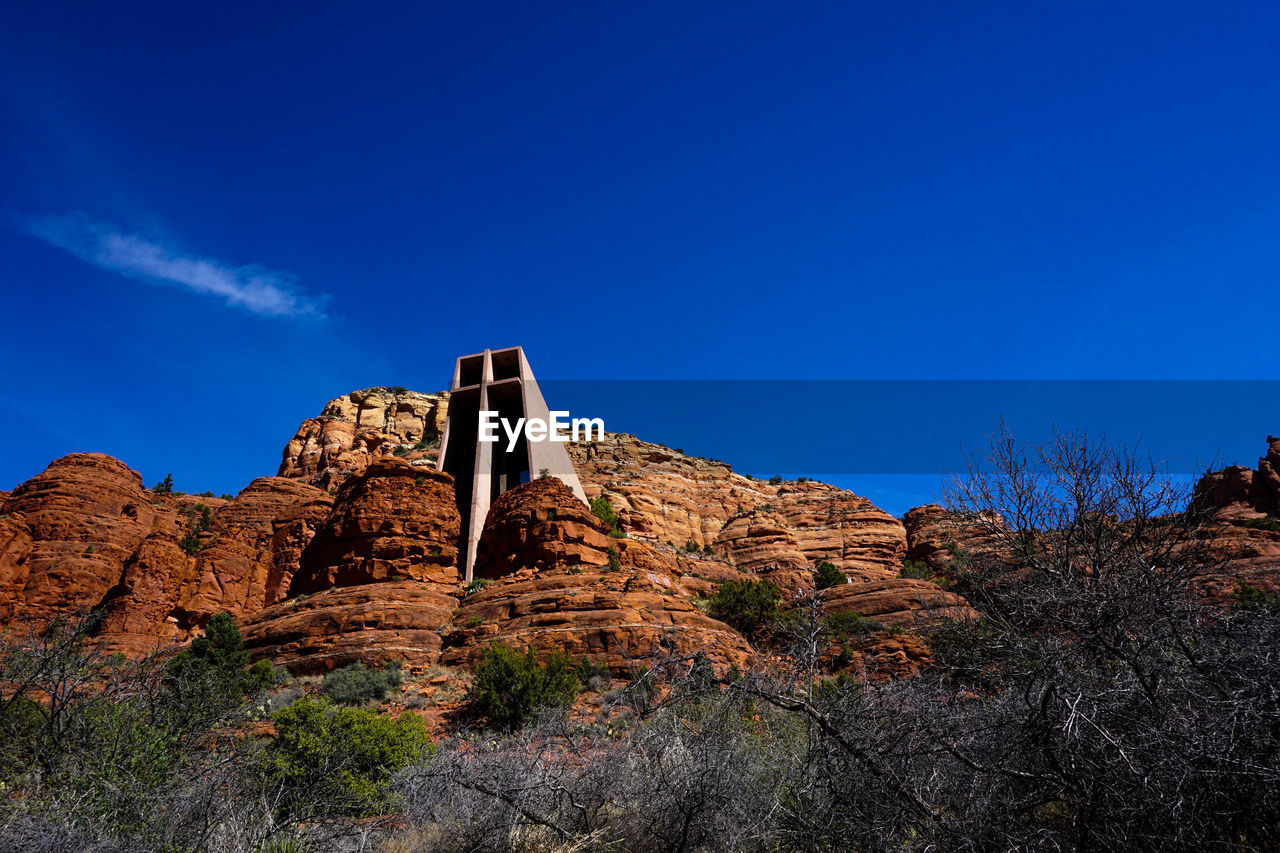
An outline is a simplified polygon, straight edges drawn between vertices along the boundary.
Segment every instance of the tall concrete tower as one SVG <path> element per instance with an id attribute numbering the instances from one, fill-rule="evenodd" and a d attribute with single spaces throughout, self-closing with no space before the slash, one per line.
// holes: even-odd
<path id="1" fill-rule="evenodd" d="M 545 472 L 562 480 L 584 504 L 587 499 L 562 441 L 527 441 L 522 433 L 509 451 L 507 434 L 499 427 L 497 442 L 478 441 L 480 412 L 490 411 L 513 426 L 519 418 L 550 420 L 550 412 L 520 346 L 458 357 L 456 363 L 437 468 L 451 474 L 455 479 L 462 534 L 460 565 L 465 568 L 465 581 L 472 581 L 478 543 L 491 503 L 504 492 Z"/>

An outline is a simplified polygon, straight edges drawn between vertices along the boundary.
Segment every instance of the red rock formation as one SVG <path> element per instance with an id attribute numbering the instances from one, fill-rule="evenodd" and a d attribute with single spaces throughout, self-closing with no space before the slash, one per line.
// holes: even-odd
<path id="1" fill-rule="evenodd" d="M 442 585 L 409 581 L 364 584 L 303 595 L 265 609 L 249 618 L 244 627 L 245 642 L 256 658 L 268 658 L 296 673 L 323 673 L 358 661 L 377 668 L 392 662 L 401 662 L 411 671 L 417 671 L 439 660 L 441 648 L 440 631 L 457 605 L 457 598 L 446 593 Z"/>
<path id="2" fill-rule="evenodd" d="M 422 394 L 401 389 L 373 388 L 353 392 L 329 402 L 319 417 L 305 420 L 283 450 L 278 476 L 296 478 L 327 489 L 338 486 L 349 475 L 359 474 L 376 459 L 398 452 L 409 461 L 423 460 L 433 463 L 447 413 L 447 394 Z"/>
<path id="3" fill-rule="evenodd" d="M 673 654 L 690 654 L 701 651 L 717 663 L 747 665 L 755 656 L 749 645 L 734 630 L 702 613 L 680 593 L 676 568 L 642 541 L 609 538 L 605 525 L 593 517 L 558 479 L 538 480 L 505 493 L 493 505 L 477 552 L 477 564 L 497 580 L 464 600 L 453 620 L 454 630 L 447 636 L 443 662 L 454 665 L 473 663 L 490 641 L 498 639 L 517 647 L 535 646 L 543 655 L 561 649 L 574 656 L 587 655 L 620 675 L 630 674 L 641 662 Z"/>
<path id="4" fill-rule="evenodd" d="M 166 514 L 156 510 L 139 474 L 113 458 L 100 454 L 73 454 L 54 461 L 45 471 L 17 487 L 0 510 L 10 520 L 9 554 L 0 572 L 6 583 L 0 591 L 0 619 L 7 621 L 17 618 L 42 621 L 77 609 L 95 606 L 120 577 L 125 563 Z M 29 539 L 29 549 L 21 556 L 18 549 Z M 13 530 L 14 521 L 24 529 Z"/>
<path id="5" fill-rule="evenodd" d="M 308 537 L 332 500 L 321 490 L 295 481 L 272 477 L 256 479 L 229 503 L 203 498 L 213 505 L 211 530 L 204 535 L 200 551 L 190 556 L 179 547 L 178 537 L 186 531 L 181 528 L 149 537 L 128 560 L 119 581 L 102 600 L 106 611 L 100 634 L 108 644 L 128 654 L 191 639 L 215 613 L 228 612 L 240 620 L 278 599 L 283 577 L 297 569 L 296 555 L 288 547 L 277 553 L 277 518 L 283 516 L 291 523 L 302 524 L 295 534 Z M 189 511 L 200 505 L 188 497 L 165 499 Z M 177 517 L 185 525 L 186 514 Z"/>
<path id="6" fill-rule="evenodd" d="M 339 492 L 333 510 L 302 555 L 302 570 L 292 577 L 291 596 L 325 589 L 385 581 L 414 580 L 455 585 L 457 581 L 457 541 L 460 522 L 450 475 L 390 457 L 374 461 L 361 476 L 350 480 Z"/>
<path id="7" fill-rule="evenodd" d="M 39 622 L 101 606 L 105 613 L 99 634 L 105 645 L 133 655 L 189 639 L 214 613 L 226 611 L 238 616 L 260 609 L 269 598 L 266 588 L 271 570 L 291 572 L 287 557 L 278 562 L 272 548 L 273 516 L 305 498 L 329 500 L 323 492 L 295 481 L 267 478 L 257 481 L 231 502 L 207 498 L 212 523 L 196 556 L 189 555 L 178 546 L 197 498 L 154 494 L 144 488 L 139 475 L 115 459 L 99 454 L 75 454 L 55 461 L 45 471 L 18 487 L 2 507 L 0 523 L 0 617 L 7 621 Z"/>
<path id="8" fill-rule="evenodd" d="M 756 510 L 733 517 L 720 531 L 715 542 L 715 550 L 726 553 L 736 568 L 773 583 L 789 595 L 798 592 L 811 592 L 813 588 L 813 575 L 808 559 L 801 551 L 790 529 L 770 512 Z"/>
<path id="9" fill-rule="evenodd" d="M 616 548 L 617 541 L 608 535 L 603 524 L 554 477 L 536 480 L 500 496 L 491 507 L 477 554 L 474 576 L 478 578 L 497 578 L 526 568 L 545 569 L 580 567 L 598 569 L 608 564 L 607 549 Z"/>
<path id="10" fill-rule="evenodd" d="M 1193 504 L 1211 516 L 1206 536 L 1227 559 L 1221 571 L 1203 579 L 1201 585 L 1213 599 L 1227 603 L 1239 583 L 1245 582 L 1271 592 L 1280 592 L 1280 524 L 1275 521 L 1280 512 L 1280 438 L 1268 435 L 1268 451 L 1254 470 L 1241 466 L 1234 466 L 1205 474 L 1196 485 Z"/>
<path id="11" fill-rule="evenodd" d="M 457 603 L 456 545 L 460 523 L 450 476 L 391 457 L 377 460 L 342 487 L 328 516 L 302 552 L 300 568 L 293 575 L 289 600 L 256 613 L 245 625 L 246 644 L 257 657 L 269 657 L 296 672 L 321 672 L 359 660 L 374 666 L 398 659 L 413 671 L 437 662 L 441 647 L 439 632 Z"/>
<path id="12" fill-rule="evenodd" d="M 903 627 L 924 627 L 941 619 L 959 619 L 976 618 L 977 614 L 962 597 L 947 591 L 930 581 L 898 578 L 877 581 L 855 582 L 830 588 L 822 592 L 824 611 L 828 613 L 851 612 L 873 619 L 885 625 Z"/>
<path id="13" fill-rule="evenodd" d="M 992 534 L 992 529 L 1000 524 L 999 517 L 989 513 L 977 518 L 955 513 L 933 503 L 910 509 L 904 519 L 908 544 L 906 559 L 926 564 L 933 572 L 945 574 L 946 568 L 959 551 L 978 552 L 988 549 L 1000 550 L 1000 544 Z"/>
<path id="14" fill-rule="evenodd" d="M 589 497 L 607 495 L 630 535 L 654 545 L 682 546 L 691 542 L 700 548 L 714 543 L 730 519 L 752 511 L 769 513 L 784 525 L 809 567 L 828 560 L 854 578 L 868 579 L 896 575 L 907 546 L 902 523 L 851 492 L 813 481 L 795 481 L 773 485 L 735 473 L 723 462 L 697 458 L 623 434 L 608 434 L 603 441 L 568 445 L 575 468 Z"/>

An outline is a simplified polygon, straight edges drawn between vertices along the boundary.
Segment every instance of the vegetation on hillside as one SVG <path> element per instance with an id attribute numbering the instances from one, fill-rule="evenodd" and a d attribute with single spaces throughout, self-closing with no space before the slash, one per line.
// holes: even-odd
<path id="1" fill-rule="evenodd" d="M 918 677 L 873 682 L 829 668 L 831 644 L 859 642 L 881 626 L 852 613 L 823 614 L 820 598 L 783 602 L 775 586 L 757 581 L 725 581 L 708 601 L 709 612 L 771 647 L 765 664 L 745 673 L 695 653 L 636 663 L 632 682 L 563 714 L 586 680 L 604 688 L 606 674 L 559 655 L 495 645 L 486 648 L 473 676 L 469 728 L 430 732 L 421 719 L 304 696 L 277 708 L 276 675 L 266 664 L 251 665 L 230 617 L 215 617 L 190 649 L 171 659 L 122 660 L 94 650 L 92 618 L 0 639 L 0 848 L 25 850 L 236 851 L 284 850 L 695 851 L 1275 850 L 1280 846 L 1280 609 L 1276 595 L 1241 581 L 1225 606 L 1205 598 L 1200 584 L 1221 574 L 1222 562 L 1176 480 L 1127 453 L 1068 435 L 1028 448 L 1003 435 L 948 498 L 997 547 L 955 551 L 946 574 L 982 615 L 978 620 L 937 623 L 927 634 L 933 659 Z M 320 691 L 360 698 L 376 670 L 335 673 Z M 273 707 L 271 738 L 262 731 Z"/>

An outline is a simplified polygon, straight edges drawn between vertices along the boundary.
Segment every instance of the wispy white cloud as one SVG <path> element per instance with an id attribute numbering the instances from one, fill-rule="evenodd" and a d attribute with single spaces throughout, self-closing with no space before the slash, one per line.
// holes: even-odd
<path id="1" fill-rule="evenodd" d="M 308 294 L 298 287 L 295 276 L 256 265 L 234 266 L 212 258 L 196 257 L 135 234 L 130 234 L 108 225 L 93 222 L 80 215 L 52 215 L 21 220 L 23 231 L 97 266 L 137 280 L 178 285 L 197 293 L 220 297 L 229 305 L 241 307 L 262 316 L 323 318 L 326 296 Z"/>

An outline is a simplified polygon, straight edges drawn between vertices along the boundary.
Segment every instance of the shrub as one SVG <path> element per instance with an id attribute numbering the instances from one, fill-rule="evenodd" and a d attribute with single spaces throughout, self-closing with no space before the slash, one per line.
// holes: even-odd
<path id="1" fill-rule="evenodd" d="M 369 709 L 335 708 L 326 701 L 303 697 L 274 715 L 276 735 L 265 749 L 266 776 L 280 787 L 282 808 L 287 812 L 319 802 L 329 812 L 361 817 L 387 812 L 392 804 L 388 784 L 393 774 L 430 749 L 429 733 L 420 716 L 409 711 L 394 718 Z"/>
<path id="2" fill-rule="evenodd" d="M 173 494 L 173 475 L 170 473 L 153 487 L 152 491 L 157 494 Z"/>
<path id="3" fill-rule="evenodd" d="M 775 475 L 770 477 L 768 483 L 771 485 L 781 485 L 783 482 L 783 477 L 780 475 Z"/>
<path id="4" fill-rule="evenodd" d="M 403 457 L 409 454 L 412 449 L 406 445 L 398 445 L 393 451 L 393 455 L 396 457 Z"/>
<path id="5" fill-rule="evenodd" d="M 779 588 L 767 581 L 749 580 L 731 580 L 720 583 L 708 602 L 708 614 L 725 622 L 744 634 L 752 635 L 776 617 L 781 594 Z"/>
<path id="6" fill-rule="evenodd" d="M 597 691 L 603 686 L 607 684 L 611 678 L 611 674 L 608 669 L 600 666 L 588 657 L 584 656 L 575 669 L 576 674 L 583 689 L 588 689 Z"/>
<path id="7" fill-rule="evenodd" d="M 474 673 L 470 698 L 494 725 L 511 728 L 518 727 L 532 714 L 540 709 L 562 707 L 568 704 L 578 692 L 579 679 L 566 654 L 558 651 L 552 654 L 545 665 L 538 664 L 535 649 L 531 646 L 523 656 L 506 644 L 495 641 L 483 652 Z"/>
<path id="8" fill-rule="evenodd" d="M 622 534 L 619 522 L 619 517 L 606 496 L 602 495 L 590 500 L 590 512 L 608 526 L 610 535 L 619 538 Z"/>
<path id="9" fill-rule="evenodd" d="M 921 561 L 906 560 L 899 572 L 899 577 L 905 579 L 912 579 L 927 580 L 931 578 L 933 573 L 927 564 Z"/>
<path id="10" fill-rule="evenodd" d="M 1252 519 L 1242 522 L 1241 526 L 1250 529 L 1254 529 L 1272 531 L 1280 531 L 1280 522 L 1270 514 L 1260 518 Z"/>
<path id="11" fill-rule="evenodd" d="M 814 570 L 816 587 L 820 590 L 848 583 L 848 577 L 833 564 L 827 561 L 820 561 Z"/>
<path id="12" fill-rule="evenodd" d="M 865 616 L 855 611 L 838 611 L 827 616 L 824 621 L 827 628 L 836 636 L 844 638 L 852 637 L 884 629 L 883 624 L 876 620 Z"/>
<path id="13" fill-rule="evenodd" d="M 492 582 L 488 579 L 482 578 L 475 578 L 464 586 L 464 596 L 469 596 L 483 589 Z"/>
<path id="14" fill-rule="evenodd" d="M 363 663 L 357 662 L 325 675 L 320 689 L 326 697 L 338 704 L 355 706 L 364 704 L 370 701 L 382 701 L 391 689 L 399 686 L 403 680 L 399 663 L 393 663 L 381 670 L 366 668 Z"/>
<path id="15" fill-rule="evenodd" d="M 233 618 L 227 613 L 220 613 L 210 618 L 202 635 L 193 640 L 188 648 L 179 653 L 165 668 L 165 682 L 178 700 L 177 704 L 185 715 L 195 717 L 216 716 L 246 697 L 264 690 L 274 682 L 275 674 L 270 661 L 263 659 L 249 666 L 249 653 L 244 647 L 241 634 Z"/>
<path id="16" fill-rule="evenodd" d="M 1239 581 L 1230 595 L 1238 605 L 1266 606 L 1272 603 L 1277 599 L 1275 595 L 1247 581 Z"/>
<path id="17" fill-rule="evenodd" d="M 621 571 L 622 567 L 618 550 L 614 547 L 610 547 L 607 552 L 608 560 L 608 564 L 606 570 L 610 572 Z"/>
<path id="18" fill-rule="evenodd" d="M 187 510 L 187 531 L 179 543 L 181 548 L 189 555 L 194 555 L 200 551 L 203 545 L 201 534 L 208 531 L 211 526 L 211 509 L 203 503 L 199 503 Z"/>

